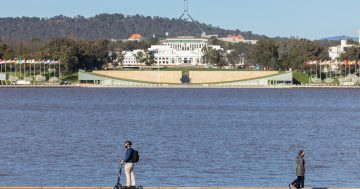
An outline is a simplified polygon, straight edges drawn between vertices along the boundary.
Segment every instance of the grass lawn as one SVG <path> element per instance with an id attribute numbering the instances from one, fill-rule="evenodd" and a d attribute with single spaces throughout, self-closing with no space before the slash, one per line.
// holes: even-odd
<path id="1" fill-rule="evenodd" d="M 64 73 L 61 78 L 61 80 L 66 81 L 70 81 L 68 82 L 74 83 L 78 82 L 78 72 L 71 72 L 67 73 Z"/>
<path id="2" fill-rule="evenodd" d="M 293 71 L 293 76 L 294 84 L 302 84 L 300 83 L 308 84 L 309 82 L 309 77 L 307 73 L 304 73 L 295 71 L 294 73 Z"/>

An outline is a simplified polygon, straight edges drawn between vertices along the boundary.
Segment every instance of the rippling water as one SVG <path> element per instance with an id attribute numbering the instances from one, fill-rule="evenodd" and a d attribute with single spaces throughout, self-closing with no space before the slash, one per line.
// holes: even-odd
<path id="1" fill-rule="evenodd" d="M 132 140 L 136 149 L 140 151 L 140 162 L 134 167 L 138 184 L 146 186 L 285 186 L 295 178 L 295 165 L 297 150 L 306 149 L 306 176 L 305 185 L 312 187 L 360 187 L 360 136 L 360 91 L 356 89 L 174 89 L 18 89 L 0 88 L 0 185 L 43 186 L 110 186 L 116 183 L 118 167 L 117 161 L 124 156 L 123 141 Z"/>

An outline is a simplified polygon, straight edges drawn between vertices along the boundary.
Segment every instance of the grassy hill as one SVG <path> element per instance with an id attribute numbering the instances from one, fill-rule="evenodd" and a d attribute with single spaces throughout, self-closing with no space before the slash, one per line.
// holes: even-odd
<path id="1" fill-rule="evenodd" d="M 90 40 L 107 39 L 127 39 L 132 33 L 139 33 L 146 38 L 152 38 L 154 34 L 157 37 L 163 37 L 167 31 L 171 36 L 188 35 L 200 36 L 201 33 L 195 23 L 182 20 L 159 17 L 141 16 L 143 15 L 126 16 L 122 14 L 101 14 L 93 17 L 86 18 L 82 16 L 70 17 L 62 16 L 62 15 L 49 18 L 28 17 L 4 18 L 0 18 L 0 39 L 8 39 L 27 40 L 40 39 L 44 40 L 58 38 L 66 38 Z M 238 30 L 227 30 L 202 23 L 199 24 L 207 34 L 218 34 L 221 36 L 226 36 L 230 34 L 240 34 L 247 39 L 258 39 L 266 36 L 257 35 L 250 32 L 246 32 Z"/>

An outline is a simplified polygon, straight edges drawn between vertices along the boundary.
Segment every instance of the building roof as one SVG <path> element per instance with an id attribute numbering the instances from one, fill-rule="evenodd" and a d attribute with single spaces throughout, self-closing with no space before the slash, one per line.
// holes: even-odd
<path id="1" fill-rule="evenodd" d="M 228 42 L 236 42 L 234 43 L 244 42 L 245 38 L 240 35 L 229 35 L 225 38 L 220 38 L 220 40 Z"/>
<path id="2" fill-rule="evenodd" d="M 244 40 L 244 37 L 240 35 L 228 35 L 228 39 L 229 38 L 236 40 Z"/>
<path id="3" fill-rule="evenodd" d="M 143 37 L 139 34 L 133 34 L 127 39 L 130 40 L 141 40 L 142 38 Z"/>

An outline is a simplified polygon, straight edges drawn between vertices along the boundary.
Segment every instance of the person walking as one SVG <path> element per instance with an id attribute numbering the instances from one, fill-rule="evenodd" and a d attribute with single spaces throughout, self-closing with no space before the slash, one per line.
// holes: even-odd
<path id="1" fill-rule="evenodd" d="M 133 161 L 132 156 L 133 152 L 132 143 L 131 141 L 126 141 L 124 146 L 126 150 L 125 158 L 122 160 L 120 160 L 120 164 L 121 164 L 125 163 L 125 167 L 126 183 L 126 189 L 136 189 L 136 185 L 134 171 L 133 172 L 135 163 Z"/>
<path id="2" fill-rule="evenodd" d="M 304 158 L 305 154 L 304 150 L 300 150 L 298 153 L 298 156 L 296 162 L 296 174 L 297 178 L 290 184 L 289 185 L 289 189 L 291 189 L 291 187 L 296 187 L 297 189 L 304 188 L 305 172 L 305 162 Z"/>

